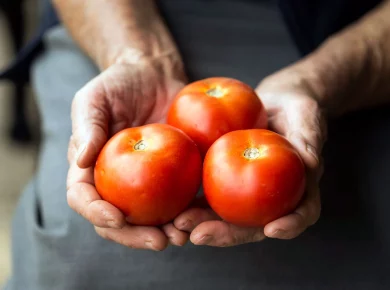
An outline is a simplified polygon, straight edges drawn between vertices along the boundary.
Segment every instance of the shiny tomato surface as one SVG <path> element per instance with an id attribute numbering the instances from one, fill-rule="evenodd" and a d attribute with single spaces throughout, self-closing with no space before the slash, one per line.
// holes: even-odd
<path id="1" fill-rule="evenodd" d="M 103 148 L 97 160 L 94 172 L 96 189 L 102 198 L 117 207 L 127 216 L 130 223 L 140 225 L 154 226 L 165 224 L 173 219 L 186 208 L 196 195 L 201 183 L 202 161 L 199 151 L 195 143 L 183 132 L 171 126 L 163 124 L 152 124 L 123 130 L 112 137 Z"/>
<path id="2" fill-rule="evenodd" d="M 256 226 L 261 227 L 272 221 L 289 213 L 296 208 L 303 195 L 305 187 L 305 167 L 298 153 L 285 138 L 271 131 L 258 129 L 241 130 L 228 133 L 217 140 L 208 151 L 204 161 L 203 178 L 203 183 L 205 195 L 210 206 L 220 217 L 229 222 L 241 226 L 252 227 Z"/>
<path id="3" fill-rule="evenodd" d="M 180 129 L 193 139 L 199 147 L 202 154 L 205 155 L 209 147 L 221 136 L 231 131 L 236 130 L 258 128 L 267 128 L 267 116 L 263 105 L 256 93 L 249 85 L 235 79 L 220 77 L 214 77 L 194 82 L 183 88 L 176 97 L 172 104 L 168 113 L 167 123 Z"/>

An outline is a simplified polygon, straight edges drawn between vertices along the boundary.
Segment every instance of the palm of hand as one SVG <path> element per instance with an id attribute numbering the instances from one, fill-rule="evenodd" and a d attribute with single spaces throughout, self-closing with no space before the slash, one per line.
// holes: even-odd
<path id="1" fill-rule="evenodd" d="M 312 225 L 318 220 L 321 208 L 318 184 L 322 171 L 319 161 L 323 143 L 326 137 L 326 125 L 320 108 L 310 88 L 293 74 L 286 70 L 271 76 L 266 79 L 258 86 L 257 91 L 263 102 L 268 113 L 270 129 L 284 136 L 295 146 L 302 158 L 307 168 L 307 184 L 305 198 L 294 212 L 284 217 L 278 219 L 268 224 L 264 228 L 241 228 L 223 221 L 209 208 L 196 206 L 188 210 L 175 219 L 174 224 L 180 230 L 191 233 L 190 239 L 194 243 L 199 245 L 222 246 L 232 246 L 245 243 L 260 241 L 267 237 L 286 239 L 294 238 L 300 234 L 308 227 Z"/>
<path id="2" fill-rule="evenodd" d="M 168 242 L 168 236 L 175 236 L 175 240 L 170 243 L 181 245 L 187 241 L 187 234 L 180 232 L 171 224 L 165 226 L 161 229 L 152 227 L 138 227 L 127 224 L 124 216 L 116 207 L 101 199 L 94 186 L 93 166 L 97 156 L 109 137 L 124 128 L 138 126 L 150 123 L 163 122 L 170 103 L 176 94 L 185 85 L 185 79 L 181 74 L 165 73 L 161 64 L 152 62 L 145 65 L 114 65 L 102 73 L 90 82 L 76 94 L 72 106 L 72 115 L 73 133 L 69 144 L 68 157 L 70 165 L 67 182 L 67 197 L 70 207 L 87 219 L 94 225 L 97 233 L 103 237 L 130 247 L 143 248 L 158 250 L 165 248 Z"/>
<path id="3" fill-rule="evenodd" d="M 264 228 L 241 228 L 223 221 L 208 207 L 196 205 L 178 216 L 172 224 L 168 224 L 160 228 L 131 226 L 127 224 L 123 215 L 117 208 L 100 199 L 93 183 L 93 164 L 97 155 L 109 136 L 124 128 L 143 124 L 163 121 L 173 96 L 184 86 L 185 78 L 164 78 L 160 67 L 151 66 L 142 68 L 119 65 L 111 68 L 93 80 L 76 95 L 72 111 L 73 125 L 73 135 L 70 142 L 69 150 L 68 201 L 71 207 L 94 224 L 97 233 L 103 237 L 131 247 L 159 250 L 164 249 L 169 241 L 176 245 L 182 245 L 188 240 L 189 234 L 192 242 L 199 245 L 228 246 L 258 241 L 268 237 L 287 239 L 295 237 L 317 221 L 320 211 L 320 201 L 317 181 L 321 173 L 319 169 L 319 157 L 325 137 L 325 123 L 320 109 L 309 88 L 293 79 L 285 71 L 268 78 L 260 84 L 257 90 L 268 112 L 270 129 L 284 135 L 298 150 L 308 169 L 307 195 L 299 207 L 291 214 L 270 223 Z"/>

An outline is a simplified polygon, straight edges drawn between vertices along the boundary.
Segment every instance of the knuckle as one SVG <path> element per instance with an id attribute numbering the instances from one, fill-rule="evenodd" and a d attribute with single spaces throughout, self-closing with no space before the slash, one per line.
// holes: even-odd
<path id="1" fill-rule="evenodd" d="M 225 238 L 226 239 L 222 239 L 222 244 L 225 246 L 231 246 L 238 245 L 244 243 L 245 236 L 239 234 L 232 225 L 229 224 L 229 226 L 227 234 Z"/>
<path id="2" fill-rule="evenodd" d="M 71 185 L 67 191 L 67 202 L 70 208 L 77 211 L 76 202 L 76 193 L 72 186 Z"/>
<path id="3" fill-rule="evenodd" d="M 242 235 L 238 236 L 236 235 L 233 240 L 233 243 L 231 244 L 237 245 L 249 243 L 254 241 L 251 233 L 243 233 Z"/>
<path id="4" fill-rule="evenodd" d="M 93 200 L 87 197 L 84 201 L 81 197 L 84 190 L 85 190 L 81 184 L 77 183 L 72 185 L 71 185 L 67 191 L 67 202 L 70 208 L 88 220 L 91 221 L 91 220 L 88 215 L 89 211 L 88 210 Z"/>
<path id="5" fill-rule="evenodd" d="M 230 227 L 229 235 L 229 239 L 227 239 L 227 243 L 231 246 L 243 244 L 250 242 L 251 242 L 251 236 L 247 234 L 249 233 L 244 232 L 236 231 L 231 228 Z"/>
<path id="6" fill-rule="evenodd" d="M 73 113 L 77 111 L 78 102 L 79 103 L 83 96 L 83 93 L 82 89 L 75 93 L 75 94 L 72 100 L 71 107 L 72 114 Z"/>
<path id="7" fill-rule="evenodd" d="M 246 237 L 244 236 L 240 236 L 236 234 L 231 234 L 227 240 L 223 243 L 226 246 L 230 246 L 239 245 L 245 243 Z"/>
<path id="8" fill-rule="evenodd" d="M 86 209 L 81 206 L 80 205 L 78 201 L 76 200 L 77 198 L 76 194 L 71 189 L 72 194 L 68 194 L 67 196 L 67 200 L 69 207 L 73 210 L 78 214 L 85 218 L 87 218 L 86 215 Z"/>
<path id="9" fill-rule="evenodd" d="M 77 100 L 76 101 L 81 98 L 83 97 L 83 88 L 79 89 L 75 94 L 73 100 Z"/>
<path id="10" fill-rule="evenodd" d="M 321 131 L 317 128 L 309 127 L 311 128 L 308 128 L 305 135 L 306 139 L 310 140 L 314 143 L 315 147 L 318 147 L 320 142 L 322 139 L 322 135 Z"/>
<path id="11" fill-rule="evenodd" d="M 68 150 L 67 155 L 68 163 L 71 164 L 75 156 L 76 152 L 76 144 L 74 135 L 72 134 L 69 141 L 68 146 Z"/>
<path id="12" fill-rule="evenodd" d="M 251 240 L 252 242 L 256 242 L 264 240 L 265 236 L 263 230 L 256 230 L 252 233 Z"/>
<path id="13" fill-rule="evenodd" d="M 107 219 L 104 214 L 103 210 L 96 201 L 86 201 L 86 203 L 81 206 L 80 209 L 82 213 L 82 216 L 88 220 L 88 221 L 94 225 L 98 226 L 102 226 L 103 228 L 107 227 L 106 223 Z"/>

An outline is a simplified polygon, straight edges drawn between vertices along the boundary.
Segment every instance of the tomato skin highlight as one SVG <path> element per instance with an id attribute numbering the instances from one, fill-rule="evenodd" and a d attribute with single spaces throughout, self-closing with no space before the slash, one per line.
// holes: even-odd
<path id="1" fill-rule="evenodd" d="M 248 85 L 235 79 L 222 77 L 213 77 L 194 82 L 188 85 L 181 90 L 176 97 L 173 102 L 168 113 L 167 123 L 184 131 L 198 145 L 203 156 L 205 155 L 208 149 L 218 138 L 231 131 L 237 130 L 257 128 L 267 128 L 267 114 L 261 101 L 254 90 Z"/>
<path id="2" fill-rule="evenodd" d="M 203 171 L 203 185 L 205 196 L 211 208 L 223 219 L 235 225 L 247 227 L 263 227 L 268 223 L 290 213 L 297 207 L 303 196 L 305 188 L 305 166 L 300 156 L 288 140 L 276 133 L 261 129 L 253 129 L 249 130 L 240 130 L 228 133 L 217 140 L 211 147 L 205 156 Z"/>
<path id="3" fill-rule="evenodd" d="M 202 164 L 202 159 L 195 143 L 185 134 L 180 130 L 164 124 L 151 124 L 138 127 L 125 129 L 114 135 L 105 145 L 98 157 L 94 171 L 95 183 L 96 188 L 102 199 L 114 205 L 126 215 L 130 224 L 148 226 L 156 226 L 164 224 L 172 220 L 185 209 L 195 197 L 201 184 Z"/>

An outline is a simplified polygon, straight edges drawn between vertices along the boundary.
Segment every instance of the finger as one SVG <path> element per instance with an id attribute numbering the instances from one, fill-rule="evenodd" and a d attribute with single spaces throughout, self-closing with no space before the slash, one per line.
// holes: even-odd
<path id="1" fill-rule="evenodd" d="M 122 228 L 126 223 L 125 218 L 122 212 L 110 203 L 102 200 L 94 186 L 93 168 L 92 167 L 85 169 L 80 169 L 74 160 L 70 166 L 67 178 L 67 200 L 70 207 L 93 224 L 100 227 Z"/>
<path id="2" fill-rule="evenodd" d="M 153 227 L 133 226 L 127 224 L 127 225 L 120 229 L 113 229 L 107 228 L 95 227 L 97 234 L 103 238 L 118 243 L 127 247 L 138 249 L 147 249 L 157 251 L 162 251 L 167 247 L 168 243 L 168 239 L 162 231 L 157 228 Z"/>
<path id="3" fill-rule="evenodd" d="M 186 244 L 189 238 L 189 234 L 185 232 L 179 230 L 171 223 L 163 226 L 162 229 L 166 236 L 168 237 L 170 244 L 177 246 L 182 246 Z"/>
<path id="4" fill-rule="evenodd" d="M 67 189 L 69 189 L 73 184 L 78 183 L 87 183 L 93 185 L 94 185 L 94 178 L 93 167 L 90 167 L 86 169 L 79 168 L 75 161 L 71 163 L 68 171 L 67 180 Z"/>
<path id="5" fill-rule="evenodd" d="M 126 223 L 125 218 L 121 211 L 108 202 L 101 200 L 101 199 L 93 185 L 86 183 L 73 183 L 69 188 L 67 192 L 67 201 L 70 207 L 93 224 L 99 227 L 122 228 Z"/>
<path id="6" fill-rule="evenodd" d="M 298 116 L 293 113 L 290 113 L 290 117 L 289 124 L 287 126 L 285 135 L 298 151 L 304 162 L 309 169 L 318 169 L 320 162 L 320 157 L 324 141 L 326 137 L 326 123 L 318 104 L 314 101 L 306 101 L 304 111 L 300 112 Z"/>
<path id="7" fill-rule="evenodd" d="M 190 232 L 196 227 L 200 224 L 206 221 L 215 220 L 220 220 L 220 217 L 214 212 L 209 208 L 206 209 L 202 208 L 190 208 L 178 216 L 174 221 L 174 226 L 178 229 L 182 231 Z"/>
<path id="8" fill-rule="evenodd" d="M 74 159 L 77 154 L 77 149 L 75 143 L 74 137 L 73 134 L 70 138 L 69 145 L 68 143 L 67 159 L 69 164 L 72 164 Z"/>
<path id="9" fill-rule="evenodd" d="M 225 247 L 234 246 L 247 243 L 257 242 L 263 240 L 265 236 L 262 228 L 246 228 L 240 227 L 227 223 L 223 221 L 207 221 L 197 226 L 191 234 L 190 238 L 191 242 L 197 245 L 204 245 L 220 247 Z"/>
<path id="10" fill-rule="evenodd" d="M 321 210 L 320 194 L 319 189 L 316 183 L 314 175 L 311 179 L 310 184 L 308 184 L 306 197 L 300 205 L 293 213 L 267 224 L 264 230 L 265 235 L 271 238 L 286 239 L 291 239 L 296 237 L 304 231 L 310 226 L 315 224 L 318 220 L 320 216 Z"/>

